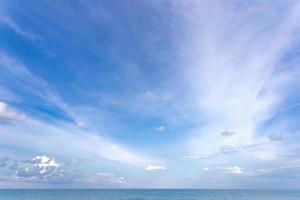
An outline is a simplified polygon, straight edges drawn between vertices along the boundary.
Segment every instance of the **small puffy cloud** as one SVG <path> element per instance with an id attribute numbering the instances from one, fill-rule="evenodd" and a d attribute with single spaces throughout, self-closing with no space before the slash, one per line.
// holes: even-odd
<path id="1" fill-rule="evenodd" d="M 45 174 L 47 171 L 48 173 L 54 170 L 60 166 L 55 160 L 50 158 L 46 156 L 37 156 L 33 158 L 32 161 L 34 164 L 34 166 L 38 168 L 40 174 Z"/>
<path id="2" fill-rule="evenodd" d="M 166 170 L 167 168 L 165 166 L 151 165 L 147 165 L 145 168 L 146 171 L 153 171 L 162 170 Z"/>
<path id="3" fill-rule="evenodd" d="M 164 132 L 165 131 L 165 127 L 163 126 L 159 126 L 161 127 L 156 127 L 155 130 L 159 132 Z"/>
<path id="4" fill-rule="evenodd" d="M 204 171 L 208 171 L 210 169 L 206 167 L 203 168 Z"/>
<path id="5" fill-rule="evenodd" d="M 245 173 L 241 170 L 243 169 L 237 166 L 233 166 L 235 167 L 231 167 L 223 168 L 223 169 L 225 173 L 237 174 L 241 174 Z"/>
<path id="6" fill-rule="evenodd" d="M 78 126 L 80 128 L 86 128 L 87 126 L 87 124 L 85 122 L 81 121 L 76 121 L 76 126 Z"/>
<path id="7" fill-rule="evenodd" d="M 36 156 L 24 166 L 16 171 L 17 177 L 29 178 L 32 177 L 42 178 L 46 176 L 54 174 L 59 167 L 60 165 L 53 159 L 46 156 Z"/>
<path id="8" fill-rule="evenodd" d="M 121 183 L 126 183 L 126 179 L 123 177 L 114 177 L 116 178 L 112 179 L 112 182 L 114 183 L 123 184 Z"/>
<path id="9" fill-rule="evenodd" d="M 220 135 L 223 137 L 227 137 L 231 136 L 235 134 L 235 132 L 231 131 L 223 131 L 223 133 L 222 131 Z"/>
<path id="10" fill-rule="evenodd" d="M 145 94 L 146 97 L 154 97 L 155 95 L 155 93 L 151 91 L 147 91 Z"/>
<path id="11" fill-rule="evenodd" d="M 26 117 L 25 114 L 20 114 L 16 112 L 9 110 L 6 103 L 0 101 L 0 120 L 2 120 L 6 122 L 23 121 L 27 118 Z"/>

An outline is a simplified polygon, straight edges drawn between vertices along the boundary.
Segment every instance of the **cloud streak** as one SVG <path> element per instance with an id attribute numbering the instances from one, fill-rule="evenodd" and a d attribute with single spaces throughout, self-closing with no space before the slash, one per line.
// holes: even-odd
<path id="1" fill-rule="evenodd" d="M 244 173 L 242 169 L 240 167 L 236 166 L 232 167 L 223 168 L 224 172 L 224 173 L 239 174 L 243 174 Z"/>
<path id="2" fill-rule="evenodd" d="M 164 166 L 154 165 L 147 165 L 145 168 L 146 171 L 158 171 L 165 170 L 168 168 Z"/>
<path id="3" fill-rule="evenodd" d="M 141 155 L 132 151 L 128 150 L 124 147 L 107 139 L 85 131 L 78 130 L 75 126 L 71 126 L 67 124 L 53 125 L 34 119 L 28 117 L 28 119 L 24 123 L 13 126 L 8 126 L 2 127 L 0 131 L 1 145 L 8 144 L 12 147 L 19 148 L 29 151 L 40 152 L 47 152 L 63 156 L 78 155 L 78 157 L 90 157 L 96 160 L 100 160 L 103 158 L 125 164 L 139 165 L 143 165 L 149 160 Z M 64 151 L 60 150 L 63 145 Z M 41 133 L 40 130 L 44 130 Z"/>
<path id="4" fill-rule="evenodd" d="M 28 116 L 23 124 L 20 124 L 13 127 L 9 126 L 3 127 L 0 131 L 1 144 L 4 145 L 6 141 L 11 147 L 39 151 L 37 152 L 50 151 L 58 154 L 62 154 L 66 156 L 74 153 L 82 154 L 86 156 L 89 155 L 96 158 L 100 157 L 126 164 L 143 165 L 149 160 L 145 158 L 137 153 L 128 150 L 119 144 L 97 134 L 88 132 L 90 130 L 77 130 L 75 126 L 82 128 L 86 127 L 86 124 L 82 121 L 76 119 L 80 118 L 73 108 L 63 101 L 59 94 L 43 79 L 32 74 L 26 66 L 16 59 L 12 58 L 2 51 L 0 54 L 0 63 L 1 69 L 9 74 L 9 79 L 13 79 L 20 87 L 33 95 L 36 95 L 44 101 L 48 102 L 56 106 L 62 110 L 72 119 L 73 125 L 63 121 L 55 121 L 55 124 L 51 124 L 37 118 Z M 0 108 L 0 118 L 8 120 L 20 121 L 25 119 L 25 115 L 16 113 L 8 110 L 6 104 L 1 101 Z M 59 150 L 62 145 L 67 149 L 63 151 Z M 43 130 L 41 135 L 39 130 Z M 12 140 L 15 142 L 8 142 Z M 77 148 L 80 146 L 81 150 Z"/>
<path id="5" fill-rule="evenodd" d="M 292 87 L 296 91 L 294 83 L 299 70 L 295 68 L 284 69 L 280 66 L 284 65 L 282 59 L 295 47 L 294 42 L 300 38 L 297 31 L 300 27 L 300 4 L 296 2 L 282 5 L 279 3 L 271 9 L 273 19 L 266 13 L 260 2 L 245 5 L 232 2 L 226 4 L 220 1 L 210 2 L 204 1 L 192 3 L 188 2 L 180 3 L 176 8 L 182 20 L 183 39 L 177 39 L 181 42 L 180 51 L 185 60 L 180 66 L 188 83 L 187 89 L 189 93 L 186 98 L 192 103 L 198 111 L 198 120 L 201 125 L 193 130 L 187 142 L 187 150 L 195 154 L 213 154 L 218 151 L 224 146 L 238 146 L 253 143 L 260 134 L 257 130 L 280 111 L 282 105 L 292 93 L 282 88 Z M 220 138 L 220 133 L 230 133 L 223 130 L 230 130 L 235 133 L 228 137 Z M 283 5 L 287 14 L 278 14 L 278 10 Z M 259 19 L 260 23 L 253 22 L 254 16 Z M 183 11 L 190 9 L 188 13 Z"/>
<path id="6" fill-rule="evenodd" d="M 6 103 L 0 101 L 0 120 L 6 121 L 9 122 L 15 122 L 24 121 L 26 119 L 26 115 L 24 114 L 22 114 L 9 110 Z"/>

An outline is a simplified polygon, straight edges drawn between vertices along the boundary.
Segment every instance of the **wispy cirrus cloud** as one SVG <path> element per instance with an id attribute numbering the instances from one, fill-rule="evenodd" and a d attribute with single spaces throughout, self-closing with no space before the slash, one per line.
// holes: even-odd
<path id="1" fill-rule="evenodd" d="M 143 156 L 133 152 L 107 138 L 102 137 L 97 134 L 88 132 L 91 130 L 86 130 L 78 131 L 76 126 L 81 128 L 86 127 L 85 122 L 81 121 L 79 115 L 73 108 L 63 101 L 59 94 L 43 79 L 35 75 L 22 63 L 18 60 L 11 57 L 2 51 L 0 54 L 0 65 L 2 70 L 5 71 L 8 76 L 3 76 L 4 79 L 8 79 L 15 82 L 21 88 L 25 90 L 29 93 L 38 97 L 44 101 L 48 102 L 64 111 L 66 115 L 72 119 L 74 126 L 68 122 L 62 121 L 58 121 L 54 124 L 48 123 L 42 119 L 30 116 L 27 116 L 26 121 L 22 124 L 12 126 L 6 126 L 1 129 L 1 142 L 3 145 L 6 141 L 11 147 L 20 148 L 37 151 L 50 151 L 67 156 L 74 152 L 81 154 L 89 155 L 93 157 L 100 157 L 127 164 L 144 165 L 148 159 Z M 8 110 L 6 104 L 1 101 L 0 108 L 0 117 L 9 120 L 17 120 L 19 121 L 25 119 L 25 115 L 16 113 Z M 60 151 L 60 144 L 68 148 L 65 152 Z M 43 130 L 43 134 L 38 134 L 39 130 Z M 7 142 L 13 139 L 15 142 Z M 80 150 L 76 147 L 81 146 Z"/>
<path id="2" fill-rule="evenodd" d="M 296 1 L 285 5 L 279 2 L 271 8 L 269 12 L 264 12 L 263 3 L 244 4 L 235 2 L 225 3 L 220 1 L 210 2 L 195 2 L 174 3 L 180 17 L 182 17 L 183 37 L 179 39 L 182 56 L 185 60 L 181 66 L 188 84 L 187 88 L 190 93 L 186 96 L 198 111 L 198 119 L 201 126 L 191 131 L 186 145 L 188 150 L 193 154 L 215 154 L 224 146 L 237 146 L 255 143 L 260 133 L 256 130 L 279 112 L 282 105 L 298 88 L 294 84 L 299 71 L 296 67 L 287 69 L 283 68 L 285 56 L 297 46 L 295 42 L 299 40 L 299 34 L 300 6 Z M 279 14 L 278 10 L 283 8 L 286 10 L 285 14 Z M 286 87 L 291 87 L 294 91 L 285 91 Z M 254 17 L 259 19 L 261 23 L 255 23 Z M 219 138 L 223 135 L 230 135 L 230 137 Z M 225 131 L 230 129 L 234 134 Z M 183 11 L 190 8 L 188 13 Z"/>
<path id="3" fill-rule="evenodd" d="M 13 19 L 6 15 L 4 15 L 2 14 L 4 13 L 0 14 L 0 23 L 2 23 L 9 27 L 10 28 L 18 34 L 28 39 L 33 40 L 39 40 L 42 38 L 36 34 L 22 29 Z"/>
<path id="4" fill-rule="evenodd" d="M 12 82 L 18 85 L 19 89 L 21 88 L 30 94 L 39 98 L 46 102 L 48 102 L 62 110 L 65 114 L 67 116 L 72 120 L 74 124 L 79 124 L 76 122 L 80 121 L 84 123 L 80 118 L 78 114 L 75 112 L 73 108 L 63 101 L 61 97 L 56 90 L 51 87 L 46 81 L 39 77 L 33 74 L 22 62 L 15 58 L 10 56 L 3 50 L 0 53 L 0 63 L 1 69 L 5 72 L 1 77 L 8 82 Z"/>
<path id="5" fill-rule="evenodd" d="M 0 101 L 5 103 L 6 117 L 26 113 L 26 119 L 19 123 L 0 125 L 0 148 L 2 153 L 40 155 L 54 155 L 47 158 L 60 165 L 51 176 L 47 181 L 86 183 L 97 185 L 101 179 L 106 185 L 113 184 L 130 186 L 134 181 L 137 186 L 184 186 L 188 174 L 193 176 L 190 187 L 212 187 L 222 185 L 230 187 L 231 181 L 235 187 L 243 186 L 247 177 L 255 180 L 274 175 L 278 177 L 288 171 L 281 166 L 298 166 L 300 148 L 298 138 L 299 71 L 298 45 L 300 38 L 300 4 L 295 1 L 274 1 L 271 5 L 264 2 L 225 1 L 193 1 L 145 2 L 130 5 L 88 2 L 56 3 L 51 2 L 11 5 L 9 16 L 0 15 L 0 26 L 5 29 L 4 38 L 11 38 L 4 43 L 0 55 Z M 34 173 L 29 170 L 27 179 L 25 167 L 19 168 L 24 180 L 39 179 L 41 170 L 46 171 L 49 160 L 35 165 L 30 161 L 29 167 L 36 169 Z M 33 30 L 42 33 L 46 40 L 37 45 Z M 39 55 L 39 44 L 47 51 L 55 53 L 56 57 Z M 3 159 L 0 163 L 6 169 L 15 167 L 14 162 Z M 83 158 L 64 166 L 64 160 L 74 158 Z M 85 168 L 85 173 L 66 169 L 73 165 L 76 169 Z M 167 132 L 171 134 L 148 134 L 148 131 Z M 14 45 L 19 39 L 24 42 L 16 50 Z M 219 179 L 215 182 L 210 178 L 216 174 Z M 81 163 L 91 163 L 89 167 L 81 167 Z M 153 177 L 157 175 L 157 184 L 153 185 Z M 297 168 L 293 169 L 293 174 L 298 175 Z M 288 123 L 282 122 L 283 117 Z"/>
<path id="6" fill-rule="evenodd" d="M 121 145 L 108 139 L 84 130 L 80 130 L 75 126 L 63 123 L 57 124 L 50 124 L 27 116 L 27 120 L 22 123 L 16 124 L 13 126 L 5 126 L 0 129 L 1 137 L 1 145 L 8 144 L 14 148 L 20 148 L 28 151 L 39 152 L 48 152 L 50 153 L 68 157 L 76 155 L 83 157 L 92 157 L 94 160 L 105 159 L 118 162 L 125 164 L 139 165 L 143 165 L 149 161 L 149 159 L 139 154 L 129 150 Z M 64 151 L 59 150 L 61 146 L 65 146 Z M 43 129 L 42 133 L 39 132 Z"/>

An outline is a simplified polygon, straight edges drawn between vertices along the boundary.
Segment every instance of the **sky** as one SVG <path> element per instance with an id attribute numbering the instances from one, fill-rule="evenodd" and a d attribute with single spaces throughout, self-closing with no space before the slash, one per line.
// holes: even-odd
<path id="1" fill-rule="evenodd" d="M 218 1 L 194 0 L 181 1 L 173 0 L 148 1 L 144 0 L 83 1 L 77 0 L 32 0 L 28 1 L 0 0 L 0 188 L 195 188 L 300 189 L 300 2 L 296 0 L 253 1 L 235 0 Z"/>

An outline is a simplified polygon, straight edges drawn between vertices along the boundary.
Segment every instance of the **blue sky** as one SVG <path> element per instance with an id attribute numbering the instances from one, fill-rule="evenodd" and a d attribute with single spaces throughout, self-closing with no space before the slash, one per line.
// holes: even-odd
<path id="1" fill-rule="evenodd" d="M 11 1 L 2 0 L 0 6 L 0 188 L 76 188 L 80 187 L 123 188 L 237 188 L 300 189 L 300 134 L 299 130 L 300 88 L 299 49 L 300 45 L 300 5 L 298 1 L 177 1 Z"/>

